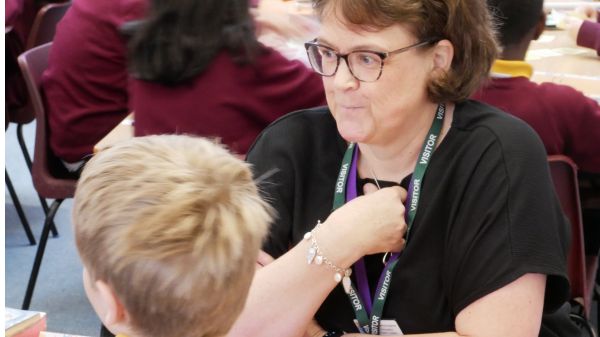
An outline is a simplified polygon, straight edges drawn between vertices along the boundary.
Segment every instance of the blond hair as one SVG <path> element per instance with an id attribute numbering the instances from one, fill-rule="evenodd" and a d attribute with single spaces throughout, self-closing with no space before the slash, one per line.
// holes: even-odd
<path id="1" fill-rule="evenodd" d="M 406 0 L 402 1 L 392 0 L 313 0 L 319 16 L 330 15 L 341 15 L 342 22 L 372 30 L 382 29 L 397 24 L 408 24 L 419 41 L 426 41 L 448 39 L 454 47 L 454 54 L 450 69 L 439 76 L 431 77 L 426 85 L 429 99 L 436 103 L 464 101 L 488 78 L 490 67 L 498 54 L 498 46 L 492 24 L 493 21 L 484 0 Z"/>
<path id="2" fill-rule="evenodd" d="M 256 258 L 270 219 L 270 209 L 259 196 L 248 164 L 234 157 L 222 147 L 204 139 L 173 135 L 141 137 L 120 144 L 99 153 L 90 160 L 83 171 L 76 190 L 73 212 L 73 220 L 76 243 L 82 259 L 93 280 L 103 280 L 112 287 L 130 315 L 133 329 L 145 336 L 220 336 L 227 332 L 243 308 L 255 267 Z"/>

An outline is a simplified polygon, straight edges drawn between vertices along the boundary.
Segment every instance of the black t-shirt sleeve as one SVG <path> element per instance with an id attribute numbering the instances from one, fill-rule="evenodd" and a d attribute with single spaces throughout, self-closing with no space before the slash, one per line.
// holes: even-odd
<path id="1" fill-rule="evenodd" d="M 444 280 L 451 307 L 455 315 L 474 301 L 506 285 L 527 273 L 539 273 L 548 275 L 545 302 L 545 311 L 554 311 L 568 297 L 568 282 L 564 273 L 569 235 L 568 228 L 553 189 L 543 146 L 535 134 L 525 125 L 514 124 L 502 136 L 494 135 L 495 139 L 482 153 L 475 168 L 471 172 L 461 200 L 460 206 L 449 227 L 445 249 Z M 483 128 L 475 132 L 493 132 L 489 129 Z"/>
<path id="2" fill-rule="evenodd" d="M 292 230 L 292 213 L 290 208 L 293 203 L 293 185 L 294 170 L 289 152 L 284 150 L 279 140 L 287 139 L 286 128 L 267 128 L 257 139 L 249 151 L 246 160 L 251 164 L 255 180 L 260 179 L 258 186 L 262 196 L 276 211 L 274 222 L 271 226 L 269 233 L 263 245 L 263 250 L 276 259 L 289 250 Z"/>

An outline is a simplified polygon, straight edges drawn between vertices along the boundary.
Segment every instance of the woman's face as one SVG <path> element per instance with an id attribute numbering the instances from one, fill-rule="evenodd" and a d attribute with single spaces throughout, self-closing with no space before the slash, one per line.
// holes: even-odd
<path id="1" fill-rule="evenodd" d="M 398 54 L 394 54 L 385 59 L 381 77 L 374 82 L 361 82 L 352 76 L 345 61 L 341 60 L 335 75 L 323 78 L 328 105 L 336 121 L 338 130 L 344 139 L 350 142 L 384 145 L 396 137 L 403 124 L 411 122 L 411 117 L 422 112 L 423 107 L 428 105 L 426 86 L 426 81 L 432 68 L 431 57 L 427 47 L 411 49 Z M 379 31 L 368 31 L 355 26 L 351 29 L 337 19 L 335 15 L 329 14 L 322 18 L 322 25 L 318 43 L 332 48 L 338 53 L 344 54 L 357 50 L 370 50 L 378 52 L 390 52 L 420 42 L 408 29 L 398 24 Z"/>

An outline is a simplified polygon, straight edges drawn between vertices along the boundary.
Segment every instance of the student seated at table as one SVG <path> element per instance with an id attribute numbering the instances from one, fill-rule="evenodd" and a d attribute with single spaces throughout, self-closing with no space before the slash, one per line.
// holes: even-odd
<path id="1" fill-rule="evenodd" d="M 530 80 L 533 70 L 532 66 L 524 60 L 530 41 L 538 38 L 544 30 L 545 16 L 543 9 L 543 0 L 537 0 L 524 2 L 519 0 L 488 0 L 488 4 L 498 23 L 498 37 L 503 48 L 501 56 L 492 66 L 492 80 L 474 94 L 474 98 L 495 106 L 527 122 L 540 136 L 549 155 L 560 154 L 570 157 L 577 165 L 580 171 L 592 173 L 600 173 L 600 131 L 600 107 L 597 102 L 569 86 L 552 83 L 536 83 Z M 583 215 L 587 255 L 597 255 L 600 247 L 597 231 L 598 212 L 594 210 L 584 210 Z"/>
<path id="2" fill-rule="evenodd" d="M 234 151 L 241 154 L 245 153 L 256 137 L 266 126 L 285 113 L 296 110 L 325 104 L 324 90 L 319 76 L 307 68 L 302 62 L 289 60 L 274 50 L 259 43 L 256 38 L 247 0 L 184 0 L 178 1 L 158 0 L 153 2 L 147 18 L 133 35 L 130 44 L 130 58 L 132 74 L 135 79 L 131 86 L 132 108 L 135 112 L 135 135 L 182 133 L 217 137 Z"/>
<path id="3" fill-rule="evenodd" d="M 136 138 L 116 145 L 95 155 L 86 165 L 79 180 L 74 200 L 73 219 L 76 244 L 83 263 L 83 283 L 89 299 L 104 325 L 117 335 L 130 337 L 187 336 L 211 337 L 225 335 L 242 309 L 254 272 L 259 249 L 270 218 L 270 210 L 259 196 L 248 164 L 236 158 L 222 147 L 204 139 L 186 136 L 165 135 Z"/>
<path id="4" fill-rule="evenodd" d="M 566 27 L 570 35 L 576 42 L 580 46 L 595 49 L 598 55 L 600 56 L 600 8 L 595 9 L 590 6 L 581 6 L 576 8 L 576 12 L 581 13 L 585 20 L 582 20 L 578 18 L 570 17 L 567 18 L 567 23 Z"/>
<path id="5" fill-rule="evenodd" d="M 519 0 L 488 0 L 488 4 L 498 23 L 498 35 L 502 49 L 501 57 L 492 66 L 490 82 L 486 83 L 473 97 L 512 114 L 528 123 L 540 136 L 549 155 L 562 154 L 570 157 L 578 166 L 580 170 L 593 173 L 600 173 L 600 136 L 600 107 L 597 102 L 569 86 L 552 83 L 536 83 L 530 80 L 533 72 L 532 66 L 524 60 L 530 41 L 538 38 L 544 30 L 545 22 L 545 15 L 543 11 L 543 0 L 536 0 L 524 2 Z"/>
<path id="6" fill-rule="evenodd" d="M 126 22 L 142 18 L 147 7 L 146 0 L 76 0 L 72 5 L 57 26 L 52 48 L 50 52 L 48 68 L 43 75 L 42 83 L 45 91 L 49 128 L 50 146 L 55 155 L 60 158 L 68 171 L 78 171 L 83 163 L 93 152 L 93 147 L 129 114 L 127 88 L 128 78 L 126 56 L 126 38 L 120 33 L 120 27 Z"/>
<path id="7" fill-rule="evenodd" d="M 8 112 L 7 116 L 15 118 L 14 114 L 18 114 L 20 109 L 27 109 L 28 98 L 26 86 L 21 72 L 16 59 L 24 50 L 27 40 L 38 10 L 44 4 L 40 2 L 32 0 L 5 0 L 5 7 L 5 48 L 6 69 L 5 78 L 5 107 Z"/>

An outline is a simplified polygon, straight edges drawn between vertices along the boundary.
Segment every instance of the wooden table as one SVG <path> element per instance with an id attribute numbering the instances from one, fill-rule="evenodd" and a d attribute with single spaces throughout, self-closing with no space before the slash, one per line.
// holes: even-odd
<path id="1" fill-rule="evenodd" d="M 600 8 L 600 1 L 589 1 L 591 0 L 583 1 L 553 0 L 544 0 L 544 8 L 548 9 L 569 10 L 582 6 L 590 6 L 596 8 Z"/>
<path id="2" fill-rule="evenodd" d="M 558 30 L 546 30 L 537 41 L 533 41 L 527 54 L 526 60 L 532 64 L 534 69 L 534 73 L 531 79 L 537 82 L 551 82 L 563 84 L 571 86 L 581 91 L 588 96 L 600 101 L 600 59 L 594 50 L 576 46 L 575 42 L 568 36 L 566 31 Z"/>

